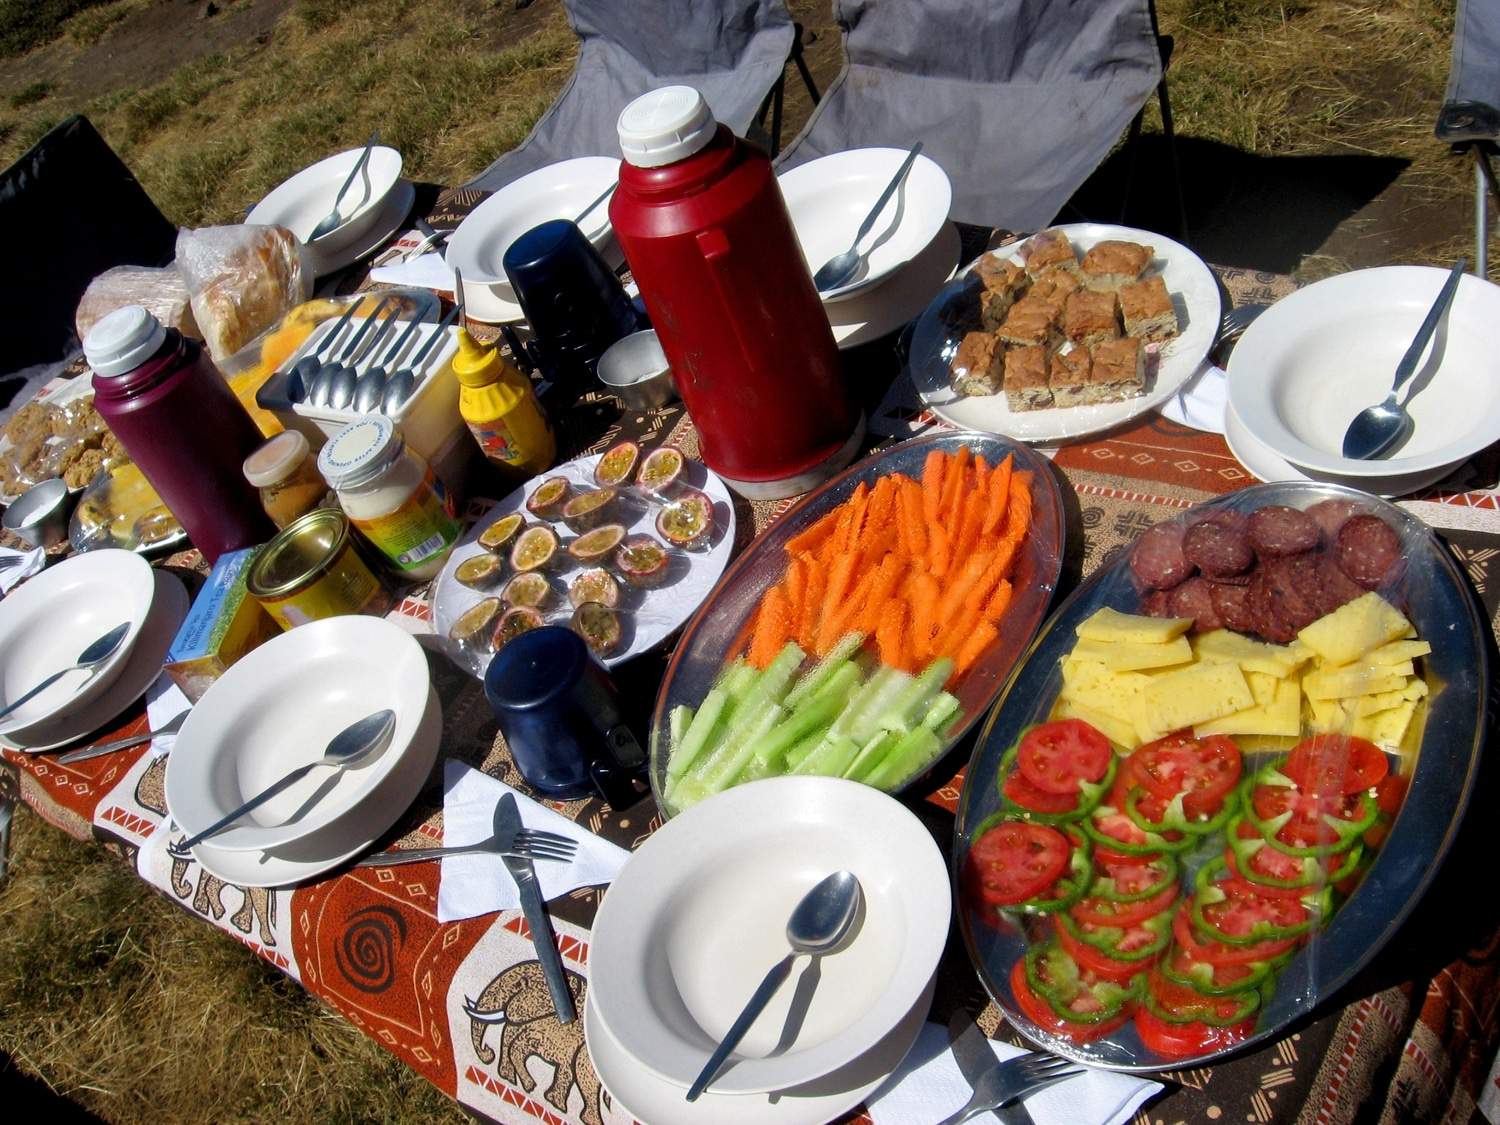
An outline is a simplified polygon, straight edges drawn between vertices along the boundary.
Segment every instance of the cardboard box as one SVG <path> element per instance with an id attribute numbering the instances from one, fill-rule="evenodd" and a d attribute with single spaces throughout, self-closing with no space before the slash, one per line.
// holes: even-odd
<path id="1" fill-rule="evenodd" d="M 169 650 L 164 670 L 193 702 L 197 702 L 208 689 L 234 663 L 263 642 L 281 633 L 281 629 L 246 588 L 247 575 L 259 548 L 248 548 L 220 556 L 199 592 Z"/>

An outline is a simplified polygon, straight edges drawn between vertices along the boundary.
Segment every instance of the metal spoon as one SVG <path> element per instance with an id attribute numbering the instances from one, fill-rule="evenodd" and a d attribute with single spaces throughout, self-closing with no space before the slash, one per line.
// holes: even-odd
<path id="1" fill-rule="evenodd" d="M 386 382 L 381 404 L 382 413 L 393 416 L 413 393 L 424 363 L 434 348 L 447 338 L 447 330 L 458 316 L 460 309 L 455 305 L 439 322 L 430 338 L 405 366 L 392 374 Z"/>
<path id="2" fill-rule="evenodd" d="M 1415 337 L 1397 367 L 1392 390 L 1382 402 L 1367 408 L 1354 418 L 1344 436 L 1342 447 L 1343 456 L 1352 459 L 1372 459 L 1385 452 L 1408 432 L 1413 423 L 1403 403 L 1398 402 L 1397 393 L 1416 370 L 1429 341 L 1451 303 L 1466 265 L 1466 259 L 1460 258 L 1452 269 L 1437 299 L 1419 328 Z"/>
<path id="3" fill-rule="evenodd" d="M 793 951 L 770 970 L 686 1093 L 686 1100 L 695 1102 L 758 1016 L 789 975 L 795 958 L 802 953 L 818 956 L 831 952 L 842 943 L 856 916 L 862 899 L 862 890 L 856 877 L 850 871 L 839 871 L 823 879 L 807 893 L 795 908 L 787 924 L 786 938 Z"/>
<path id="4" fill-rule="evenodd" d="M 581 226 L 583 220 L 611 195 L 616 189 L 619 181 L 616 181 L 590 203 L 574 220 L 574 224 Z"/>
<path id="5" fill-rule="evenodd" d="M 339 207 L 343 197 L 368 161 L 371 150 L 378 140 L 379 134 L 378 130 L 371 134 L 358 158 L 335 198 L 332 210 L 316 225 L 306 241 L 308 245 L 324 237 L 339 227 L 343 222 L 339 212 Z"/>
<path id="6" fill-rule="evenodd" d="M 356 369 L 360 363 L 371 358 L 393 326 L 399 314 L 399 309 L 393 308 L 388 316 L 382 321 L 374 334 L 351 362 L 341 368 L 331 381 L 328 394 L 329 406 L 341 410 L 351 410 L 359 376 Z"/>
<path id="7" fill-rule="evenodd" d="M 112 656 L 129 633 L 131 626 L 129 621 L 118 625 L 86 647 L 79 655 L 75 664 L 52 674 L 0 710 L 0 718 L 4 718 L 67 674 L 79 670 L 89 670 L 91 679 L 97 668 Z"/>
<path id="8" fill-rule="evenodd" d="M 828 260 L 814 275 L 815 287 L 820 294 L 835 290 L 852 280 L 864 262 L 866 256 L 857 251 L 858 244 L 868 233 L 883 208 L 906 177 L 923 147 L 923 143 L 919 141 L 911 148 L 902 164 L 861 225 L 848 250 Z"/>
<path id="9" fill-rule="evenodd" d="M 353 401 L 354 409 L 361 413 L 370 413 L 377 409 L 382 399 L 388 374 L 387 368 L 395 359 L 420 327 L 424 318 L 431 308 L 431 300 L 422 311 L 410 320 L 406 329 L 397 339 L 391 349 L 360 376 L 355 387 Z"/>
<path id="10" fill-rule="evenodd" d="M 386 745 L 395 727 L 396 717 L 394 711 L 388 709 L 376 712 L 357 721 L 338 733 L 328 744 L 322 756 L 313 762 L 298 767 L 205 829 L 182 841 L 169 846 L 168 851 L 179 858 L 186 855 L 192 847 L 225 829 L 247 813 L 283 791 L 314 769 L 323 766 L 352 767 Z"/>
<path id="11" fill-rule="evenodd" d="M 335 362 L 323 365 L 309 385 L 307 400 L 311 405 L 325 407 L 330 405 L 330 392 L 333 382 L 346 362 L 352 357 L 375 321 L 390 301 L 391 297 L 385 297 L 374 307 L 346 344 L 343 351 Z"/>
<path id="12" fill-rule="evenodd" d="M 314 379 L 322 366 L 324 349 L 330 349 L 334 341 L 344 328 L 361 302 L 357 299 L 352 302 L 318 346 L 296 362 L 289 373 L 286 393 L 289 400 L 294 403 L 307 399 Z"/>

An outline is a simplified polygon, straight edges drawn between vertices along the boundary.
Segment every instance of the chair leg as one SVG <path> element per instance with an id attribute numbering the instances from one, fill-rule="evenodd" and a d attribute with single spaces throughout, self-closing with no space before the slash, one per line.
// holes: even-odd
<path id="1" fill-rule="evenodd" d="M 1117 221 L 1124 226 L 1132 194 L 1144 116 L 1144 106 L 1133 118 L 1129 127 L 1124 148 L 1127 155 L 1127 160 L 1124 183 L 1122 189 L 1120 210 Z"/>
<path id="2" fill-rule="evenodd" d="M 1500 200 L 1500 187 L 1497 183 L 1487 155 L 1477 143 L 1473 148 L 1476 166 L 1475 237 L 1474 274 L 1482 279 L 1488 279 L 1488 207 L 1487 188 L 1494 191 Z"/>
<path id="3" fill-rule="evenodd" d="M 1181 240 L 1186 243 L 1190 237 L 1187 219 L 1185 200 L 1175 139 L 1175 133 L 1166 77 L 1164 72 L 1157 92 L 1175 195 L 1178 218 L 1178 232 Z"/>
<path id="4" fill-rule="evenodd" d="M 799 23 L 794 25 L 795 33 L 794 42 L 791 54 L 792 60 L 796 66 L 812 101 L 815 106 L 820 103 L 821 97 L 804 57 L 803 44 L 803 26 Z"/>

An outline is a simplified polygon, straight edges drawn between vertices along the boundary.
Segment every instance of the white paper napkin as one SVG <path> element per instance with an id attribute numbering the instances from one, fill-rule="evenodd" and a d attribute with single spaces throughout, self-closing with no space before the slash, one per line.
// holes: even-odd
<path id="1" fill-rule="evenodd" d="M 874 1125 L 930 1125 L 958 1111 L 966 1104 L 973 1090 L 964 1079 L 951 1049 L 948 1030 L 939 1024 L 926 1023 L 909 1054 L 888 1082 L 865 1102 Z M 1160 1083 L 1109 1071 L 1092 1069 L 1084 1074 L 1048 1087 L 1023 1100 L 1038 1125 L 1123 1125 L 1146 1100 L 1162 1089 Z M 1025 1053 L 1022 1049 L 990 1039 L 989 1046 L 1000 1061 Z M 999 1122 L 992 1112 L 970 1119 L 979 1122 Z"/>
<path id="2" fill-rule="evenodd" d="M 1181 424 L 1203 431 L 1223 434 L 1225 430 L 1224 418 L 1227 405 L 1227 378 L 1224 369 L 1206 361 L 1202 368 L 1171 398 L 1159 407 L 1162 415 Z"/>
<path id="3" fill-rule="evenodd" d="M 39 547 L 29 551 L 22 551 L 5 548 L 0 548 L 0 558 L 24 557 L 26 561 L 0 571 L 0 593 L 7 593 L 24 579 L 32 576 L 41 570 L 45 562 L 45 550 Z"/>
<path id="4" fill-rule="evenodd" d="M 191 709 L 192 704 L 171 678 L 163 672 L 148 690 L 146 706 L 148 729 L 156 730 L 181 714 Z M 150 744 L 150 753 L 161 754 L 170 751 L 175 743 L 176 733 L 155 737 Z"/>
<path id="5" fill-rule="evenodd" d="M 444 766 L 444 847 L 480 842 L 493 836 L 493 812 L 504 793 L 514 793 L 524 826 L 565 835 L 579 842 L 577 856 L 570 862 L 535 860 L 542 897 L 548 901 L 579 887 L 609 884 L 629 857 L 629 853 L 488 775 L 451 759 Z M 500 856 L 476 855 L 442 859 L 437 918 L 445 923 L 518 907 L 520 896 Z"/>
<path id="6" fill-rule="evenodd" d="M 413 259 L 371 269 L 370 279 L 375 282 L 400 286 L 411 286 L 451 292 L 454 286 L 454 275 L 440 252 L 429 252 Z"/>

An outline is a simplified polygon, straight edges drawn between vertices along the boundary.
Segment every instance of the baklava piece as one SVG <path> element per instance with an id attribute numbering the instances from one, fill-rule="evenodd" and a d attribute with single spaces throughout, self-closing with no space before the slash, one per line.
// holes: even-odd
<path id="1" fill-rule="evenodd" d="M 1064 335 L 1075 345 L 1091 346 L 1120 336 L 1119 324 L 1116 312 L 1116 299 L 1113 293 L 1081 290 L 1068 296 L 1063 313 L 1062 324 Z"/>
<path id="2" fill-rule="evenodd" d="M 1075 346 L 1064 352 L 1054 354 L 1051 359 L 1049 380 L 1054 406 L 1068 407 L 1090 403 L 1091 361 L 1089 350 L 1082 346 Z"/>
<path id="3" fill-rule="evenodd" d="M 1180 330 L 1177 315 L 1161 275 L 1155 275 L 1122 287 L 1119 293 L 1119 303 L 1127 335 L 1149 341 L 1167 340 L 1178 335 Z"/>
<path id="4" fill-rule="evenodd" d="M 1049 230 L 1038 233 L 1031 238 L 1022 252 L 1026 271 L 1034 280 L 1051 270 L 1058 269 L 1077 274 L 1079 265 L 1075 251 L 1066 235 L 1056 230 Z"/>
<path id="5" fill-rule="evenodd" d="M 1114 240 L 1106 240 L 1098 243 L 1085 254 L 1079 268 L 1081 279 L 1086 287 L 1094 291 L 1117 290 L 1123 285 L 1136 281 L 1150 264 L 1153 254 L 1153 248 L 1136 243 Z"/>
<path id="6" fill-rule="evenodd" d="M 1013 411 L 1027 411 L 1046 408 L 1054 405 L 1049 383 L 1051 352 L 1043 346 L 1029 346 L 1012 349 L 1006 353 L 1004 365 L 1004 388 L 1009 409 Z"/>
<path id="7" fill-rule="evenodd" d="M 987 291 L 1006 293 L 1013 299 L 1022 295 L 1029 281 L 1024 269 L 1007 258 L 991 253 L 982 256 L 975 265 L 974 272 Z"/>
<path id="8" fill-rule="evenodd" d="M 1036 281 L 1028 292 L 1028 296 L 1045 302 L 1056 308 L 1060 316 L 1068 296 L 1081 288 L 1082 284 L 1075 274 L 1061 269 L 1053 269 Z"/>
<path id="9" fill-rule="evenodd" d="M 1029 346 L 1050 346 L 1060 341 L 1060 334 L 1056 326 L 1060 308 L 1035 297 L 1028 296 L 1014 303 L 997 334 L 999 339 L 1006 344 L 1020 347 Z"/>
<path id="10" fill-rule="evenodd" d="M 1005 291 L 986 289 L 980 295 L 981 324 L 986 331 L 993 332 L 999 329 L 1013 306 L 1015 299 L 1011 293 Z"/>
<path id="11" fill-rule="evenodd" d="M 1003 349 L 995 336 L 985 332 L 968 332 L 962 340 L 952 363 L 953 387 L 961 394 L 971 396 L 993 395 L 1000 390 L 1002 378 Z"/>
<path id="12" fill-rule="evenodd" d="M 1141 341 L 1134 337 L 1121 337 L 1098 345 L 1092 349 L 1089 399 L 1093 402 L 1116 402 L 1139 396 L 1144 393 L 1145 371 L 1145 353 Z"/>

